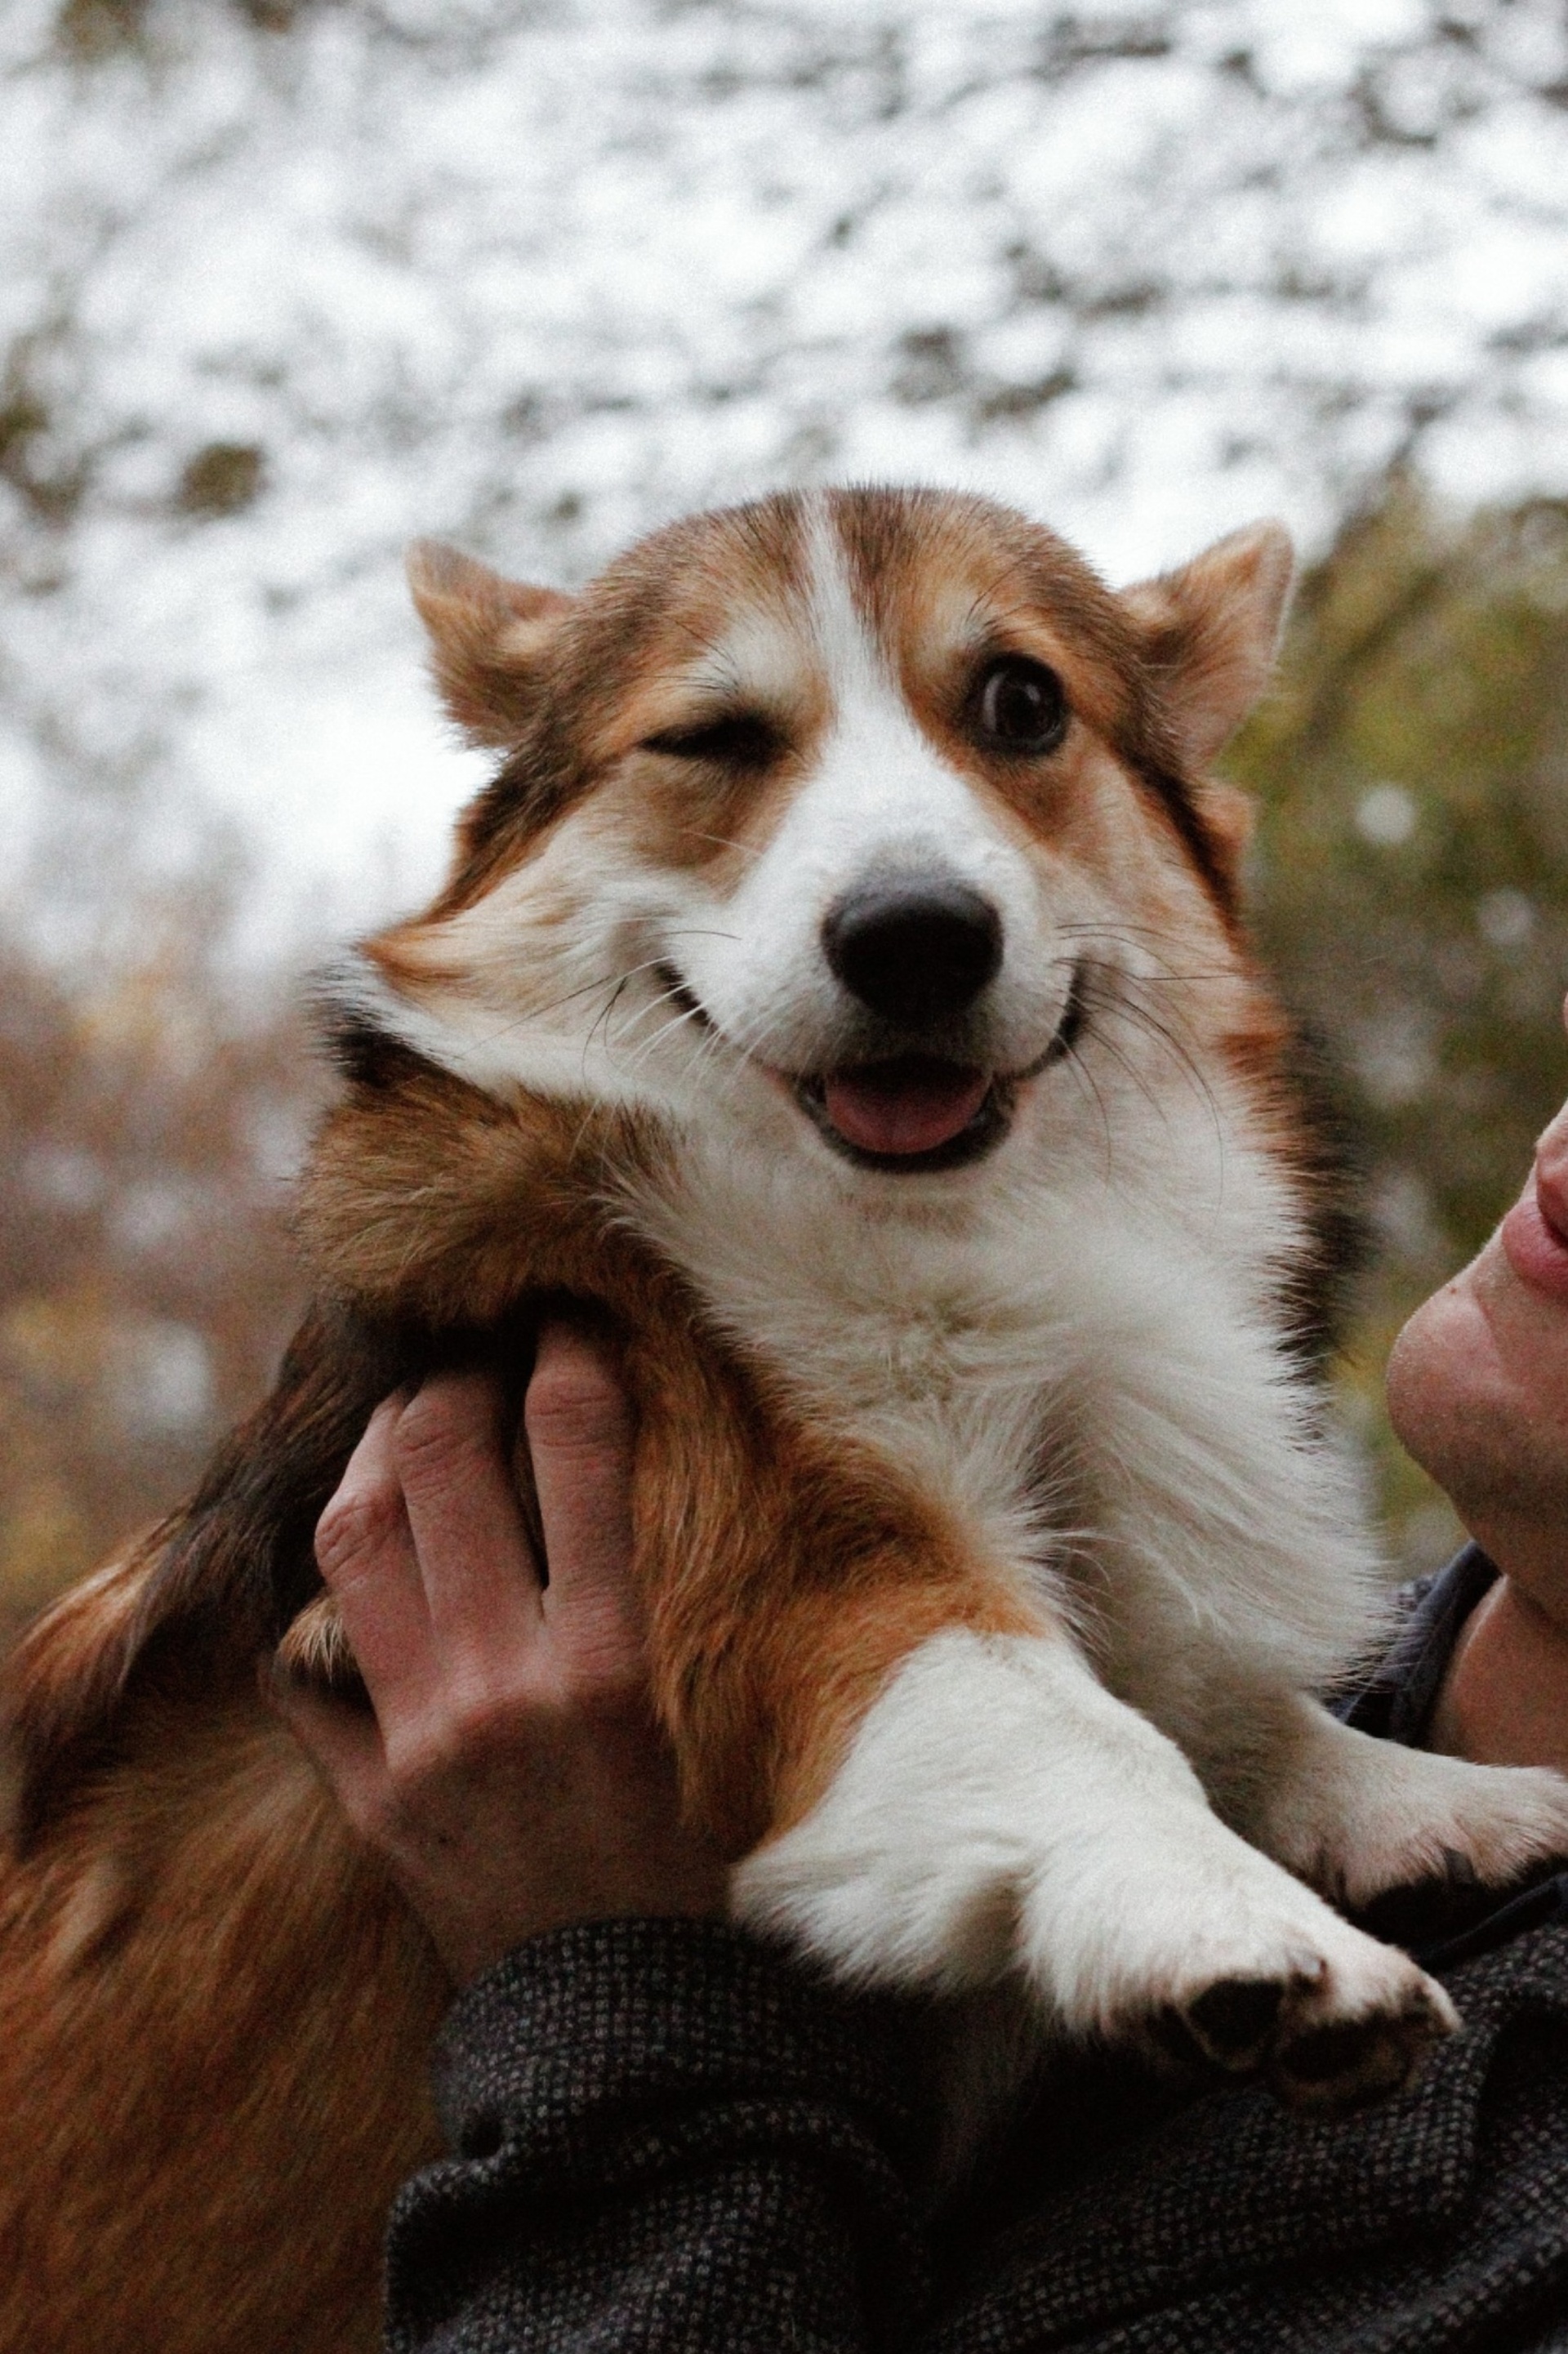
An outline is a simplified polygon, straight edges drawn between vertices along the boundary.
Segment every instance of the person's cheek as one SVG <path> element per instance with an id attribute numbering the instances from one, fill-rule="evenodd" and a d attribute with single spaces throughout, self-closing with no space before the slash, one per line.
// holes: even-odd
<path id="1" fill-rule="evenodd" d="M 1464 1426 L 1473 1405 L 1468 1391 L 1487 1353 L 1486 1331 L 1474 1289 L 1472 1267 L 1467 1267 L 1432 1296 L 1412 1316 L 1397 1338 L 1386 1369 L 1385 1384 L 1390 1416 L 1400 1441 L 1415 1460 L 1440 1480 L 1453 1448 L 1455 1430 Z"/>

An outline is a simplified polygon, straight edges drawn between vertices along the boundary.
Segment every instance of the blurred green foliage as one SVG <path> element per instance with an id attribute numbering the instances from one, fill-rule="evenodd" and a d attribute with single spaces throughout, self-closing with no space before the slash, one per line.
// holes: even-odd
<path id="1" fill-rule="evenodd" d="M 1568 1091 L 1561 1010 L 1568 970 L 1568 502 L 1549 499 L 1457 520 L 1435 511 L 1414 484 L 1397 480 L 1383 502 L 1348 525 L 1332 552 L 1302 580 L 1275 692 L 1233 749 L 1230 772 L 1260 797 L 1253 900 L 1260 941 L 1293 1006 L 1326 1046 L 1364 1168 L 1375 1255 L 1359 1289 L 1344 1374 L 1346 1402 L 1371 1447 L 1396 1551 L 1414 1567 L 1441 1557 L 1457 1531 L 1442 1500 L 1396 1447 L 1382 1414 L 1381 1365 L 1406 1313 L 1482 1242 L 1521 1184 L 1534 1138 Z"/>

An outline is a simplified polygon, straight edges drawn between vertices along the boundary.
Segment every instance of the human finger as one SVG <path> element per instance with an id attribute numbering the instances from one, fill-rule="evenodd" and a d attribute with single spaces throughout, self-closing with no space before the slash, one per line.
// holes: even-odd
<path id="1" fill-rule="evenodd" d="M 631 1408 L 607 1344 L 572 1326 L 555 1322 L 544 1328 L 524 1405 L 524 1423 L 543 1529 L 549 1581 L 544 1601 L 546 1621 L 577 1681 L 619 1684 L 643 1675 L 645 1621 L 632 1577 L 632 1484 L 634 1426 Z"/>
<path id="2" fill-rule="evenodd" d="M 316 1527 L 314 1553 L 323 1579 L 336 1599 L 344 1628 L 372 1700 L 376 1703 L 417 1676 L 427 1662 L 430 1648 L 429 1614 L 396 1460 L 396 1430 L 407 1400 L 397 1394 L 378 1405 Z"/>
<path id="3" fill-rule="evenodd" d="M 500 1384 L 493 1376 L 476 1371 L 450 1371 L 430 1376 L 401 1411 L 393 1435 L 394 1458 L 436 1642 L 453 1661 L 471 1654 L 494 1659 L 511 1640 L 532 1639 L 539 1628 L 541 1579 L 527 1534 L 503 1437 L 503 1403 Z"/>

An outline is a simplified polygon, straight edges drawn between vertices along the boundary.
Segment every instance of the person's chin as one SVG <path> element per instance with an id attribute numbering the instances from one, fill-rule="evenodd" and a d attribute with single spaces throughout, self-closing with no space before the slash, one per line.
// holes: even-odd
<path id="1" fill-rule="evenodd" d="M 1405 1451 L 1446 1490 L 1467 1526 L 1499 1559 L 1501 1541 L 1531 1550 L 1537 1523 L 1560 1531 L 1568 1502 L 1568 1296 L 1522 1278 L 1499 1230 L 1469 1265 L 1415 1312 L 1398 1337 L 1389 1361 L 1386 1387 L 1391 1423 Z"/>

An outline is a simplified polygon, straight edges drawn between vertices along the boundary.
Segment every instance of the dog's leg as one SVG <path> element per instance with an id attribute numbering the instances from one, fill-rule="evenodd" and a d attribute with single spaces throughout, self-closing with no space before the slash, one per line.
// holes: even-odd
<path id="1" fill-rule="evenodd" d="M 740 1865 L 733 1884 L 736 1916 L 760 1930 L 789 1936 L 848 1980 L 959 1991 L 1021 1970 L 1054 2028 L 1075 2035 L 1157 2034 L 1173 2019 L 1212 2059 L 1229 2068 L 1265 2068 L 1284 2099 L 1306 2107 L 1336 2108 L 1377 2096 L 1408 2080 L 1428 2043 L 1456 2024 L 1447 1997 L 1404 1956 L 1350 1928 L 1313 1893 L 1220 1822 L 1177 1746 L 1100 1685 L 1065 1633 L 1005 1638 L 955 1631 L 928 1639 L 895 1671 L 864 1718 L 835 1777 L 814 1808 Z"/>
<path id="2" fill-rule="evenodd" d="M 1542 1859 L 1568 1856 L 1568 1779 L 1545 1769 L 1486 1766 L 1372 1738 L 1341 1723 L 1313 1700 L 1291 1694 L 1269 1712 L 1266 1703 L 1255 1715 L 1260 1737 L 1272 1718 L 1274 1732 L 1231 1804 L 1215 1793 L 1226 1814 L 1272 1855 L 1339 1901 L 1356 1907 L 1386 1890 L 1460 1870 L 1487 1884 L 1505 1884 Z"/>

